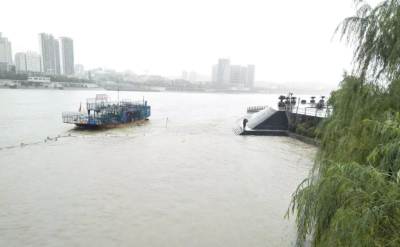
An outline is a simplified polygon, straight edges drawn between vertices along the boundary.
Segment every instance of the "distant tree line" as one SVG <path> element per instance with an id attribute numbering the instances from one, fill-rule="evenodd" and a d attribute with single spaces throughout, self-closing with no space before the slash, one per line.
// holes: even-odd
<path id="1" fill-rule="evenodd" d="M 45 76 L 50 78 L 52 82 L 73 82 L 90 83 L 94 83 L 94 81 L 86 79 L 81 79 L 74 77 L 70 77 L 62 75 L 47 75 Z"/>
<path id="2" fill-rule="evenodd" d="M 16 74 L 15 72 L 11 71 L 0 71 L 0 79 L 17 80 L 26 80 L 28 79 L 28 75 L 26 74 Z"/>
<path id="3" fill-rule="evenodd" d="M 86 79 L 81 79 L 74 77 L 70 77 L 63 75 L 35 75 L 37 77 L 46 77 L 50 78 L 51 82 L 71 82 L 90 83 L 94 83 L 94 81 Z M 28 80 L 28 76 L 29 77 L 34 75 L 28 75 L 27 73 L 16 73 L 15 70 L 11 70 L 7 71 L 0 71 L 0 79 L 15 80 Z"/>
<path id="4" fill-rule="evenodd" d="M 206 87 L 210 87 L 210 85 L 198 85 L 185 80 L 184 80 L 179 79 L 170 81 L 162 80 L 152 80 L 144 82 L 126 82 L 136 86 L 141 86 L 145 87 L 152 86 L 157 87 L 155 86 L 162 87 L 184 87 L 191 88 Z"/>

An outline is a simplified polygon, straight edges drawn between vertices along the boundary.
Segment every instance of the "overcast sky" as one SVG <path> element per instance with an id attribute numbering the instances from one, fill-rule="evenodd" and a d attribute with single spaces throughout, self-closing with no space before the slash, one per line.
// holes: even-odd
<path id="1" fill-rule="evenodd" d="M 38 33 L 44 32 L 52 34 L 57 37 L 66 36 L 74 39 L 75 63 L 82 63 L 86 69 L 103 67 L 121 70 L 131 69 L 138 74 L 144 74 L 143 70 L 148 70 L 150 74 L 158 74 L 166 76 L 179 76 L 183 70 L 192 70 L 205 75 L 211 75 L 211 66 L 217 62 L 218 58 L 226 57 L 231 59 L 231 64 L 254 64 L 256 68 L 256 81 L 282 82 L 293 81 L 299 82 L 308 81 L 336 84 L 340 81 L 343 70 L 351 68 L 352 50 L 336 39 L 332 43 L 331 38 L 336 27 L 343 19 L 355 13 L 355 7 L 352 0 L 248 0 L 244 1 L 228 0 L 139 0 L 90 1 L 86 0 L 13 0 L 1 2 L 0 32 L 12 42 L 13 53 L 30 50 L 38 52 Z M 381 0 L 370 0 L 371 5 L 375 5 Z"/>

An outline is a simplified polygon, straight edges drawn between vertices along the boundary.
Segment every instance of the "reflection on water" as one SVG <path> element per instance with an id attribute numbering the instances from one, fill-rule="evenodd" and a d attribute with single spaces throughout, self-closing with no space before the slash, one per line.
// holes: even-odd
<path id="1" fill-rule="evenodd" d="M 3 116 L 15 125 L 11 126 L 0 121 L 1 134 L 7 138 L 1 140 L 0 147 L 39 140 L 39 144 L 0 150 L 1 161 L 0 186 L 0 246 L 237 246 L 289 246 L 294 240 L 294 224 L 283 218 L 293 192 L 301 181 L 307 176 L 315 150 L 312 146 L 284 137 L 267 137 L 237 136 L 231 130 L 232 122 L 245 113 L 247 105 L 274 104 L 276 96 L 254 95 L 240 95 L 149 93 L 145 95 L 153 111 L 151 120 L 140 126 L 94 131 L 81 130 L 61 123 L 61 112 L 73 104 L 79 105 L 81 98 L 92 96 L 90 92 L 29 91 L 29 95 L 23 90 L 15 90 L 11 96 L 0 97 L 11 109 L 0 109 Z M 46 136 L 72 136 L 44 143 Z M 126 98 L 139 97 L 144 93 L 137 94 L 126 92 Z M 44 102 L 61 98 L 50 106 Z"/>

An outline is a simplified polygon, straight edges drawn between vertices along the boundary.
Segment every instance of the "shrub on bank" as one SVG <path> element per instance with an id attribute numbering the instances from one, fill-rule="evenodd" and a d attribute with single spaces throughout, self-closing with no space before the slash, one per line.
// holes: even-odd
<path id="1" fill-rule="evenodd" d="M 290 123 L 289 123 L 288 127 L 288 131 L 292 133 L 296 133 L 297 125 Z"/>
<path id="2" fill-rule="evenodd" d="M 313 139 L 317 138 L 316 125 L 315 126 L 309 123 L 305 122 L 306 123 L 301 123 L 297 125 L 291 124 L 289 124 L 289 132 L 295 133 L 299 135 L 304 136 Z"/>

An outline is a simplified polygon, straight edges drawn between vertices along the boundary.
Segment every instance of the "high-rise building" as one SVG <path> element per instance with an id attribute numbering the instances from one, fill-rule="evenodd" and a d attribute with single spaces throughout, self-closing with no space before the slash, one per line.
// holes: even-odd
<path id="1" fill-rule="evenodd" d="M 229 86 L 230 82 L 230 60 L 228 59 L 219 59 L 218 62 L 217 73 L 216 78 L 217 76 L 217 81 L 216 86 L 223 87 Z"/>
<path id="2" fill-rule="evenodd" d="M 50 34 L 49 34 L 42 33 L 38 35 L 39 37 L 39 50 L 41 57 L 41 66 L 44 73 L 49 74 L 60 74 L 60 62 L 59 51 L 58 53 L 59 48 L 58 41 L 54 39 L 54 37 Z"/>
<path id="3" fill-rule="evenodd" d="M 16 71 L 19 72 L 44 72 L 42 71 L 41 60 L 41 56 L 33 52 L 28 52 L 24 53 L 20 52 L 22 53 L 17 53 L 15 56 L 15 61 Z"/>
<path id="4" fill-rule="evenodd" d="M 247 86 L 247 80 L 248 68 L 246 66 L 242 66 L 242 83 L 243 83 L 246 88 Z"/>
<path id="5" fill-rule="evenodd" d="M 22 71 L 26 71 L 26 62 L 25 53 L 16 53 L 15 58 L 15 62 L 16 70 L 17 72 Z"/>
<path id="6" fill-rule="evenodd" d="M 84 67 L 82 64 L 76 64 L 75 67 L 75 75 L 83 77 L 81 76 L 85 76 L 85 72 Z"/>
<path id="7" fill-rule="evenodd" d="M 232 86 L 246 86 L 247 76 L 247 67 L 242 66 L 238 65 L 231 65 L 231 69 L 230 82 Z"/>
<path id="8" fill-rule="evenodd" d="M 54 41 L 55 53 L 55 68 L 56 74 L 61 74 L 61 66 L 60 62 L 61 64 L 60 57 L 60 47 L 59 42 L 56 38 Z"/>
<path id="9" fill-rule="evenodd" d="M 187 71 L 182 71 L 182 78 L 180 79 L 184 80 L 189 81 L 189 75 Z"/>
<path id="10" fill-rule="evenodd" d="M 255 66 L 253 65 L 248 65 L 247 68 L 247 79 L 246 86 L 251 88 L 254 87 L 255 75 Z"/>
<path id="11" fill-rule="evenodd" d="M 242 76 L 241 72 L 242 72 L 241 66 L 237 65 L 231 65 L 230 83 L 233 84 L 240 84 L 242 81 Z"/>
<path id="12" fill-rule="evenodd" d="M 73 75 L 75 74 L 74 69 L 74 52 L 73 41 L 71 38 L 65 37 L 61 37 L 60 40 L 60 58 L 61 74 L 66 75 Z"/>
<path id="13" fill-rule="evenodd" d="M 193 71 L 191 71 L 190 74 L 189 81 L 192 82 L 196 82 L 197 80 L 197 73 Z"/>
<path id="14" fill-rule="evenodd" d="M 7 65 L 8 66 L 13 64 L 12 58 L 12 54 L 11 43 L 6 37 L 2 37 L 2 33 L 0 31 L 0 62 L 4 64 L 6 63 Z"/>
<path id="15" fill-rule="evenodd" d="M 212 67 L 212 81 L 215 87 L 222 87 L 229 86 L 230 80 L 230 60 L 228 59 L 219 59 L 217 64 Z"/>

